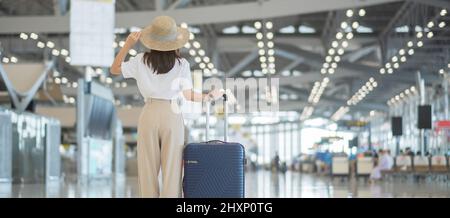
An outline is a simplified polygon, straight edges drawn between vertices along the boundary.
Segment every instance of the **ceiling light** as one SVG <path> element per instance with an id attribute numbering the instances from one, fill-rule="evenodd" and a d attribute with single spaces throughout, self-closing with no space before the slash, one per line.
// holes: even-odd
<path id="1" fill-rule="evenodd" d="M 399 68 L 399 64 L 398 63 L 394 63 L 393 66 L 396 70 L 397 69 Z"/>
<path id="2" fill-rule="evenodd" d="M 393 61 L 391 62 L 397 62 L 398 61 L 398 57 L 397 56 L 393 56 L 391 60 Z"/>
<path id="3" fill-rule="evenodd" d="M 434 27 L 434 22 L 432 21 L 430 21 L 427 25 L 428 28 L 430 28 Z"/>
<path id="4" fill-rule="evenodd" d="M 275 58 L 272 56 L 271 55 L 268 59 L 268 61 L 272 63 L 275 62 Z"/>
<path id="5" fill-rule="evenodd" d="M 432 38 L 434 35 L 434 33 L 432 32 L 428 32 L 427 36 L 428 38 Z"/>
<path id="6" fill-rule="evenodd" d="M 30 35 L 30 39 L 31 38 L 35 40 L 38 39 L 38 35 L 35 33 L 31 33 Z"/>
<path id="7" fill-rule="evenodd" d="M 352 28 L 355 29 L 357 29 L 359 27 L 359 23 L 356 21 L 355 20 L 352 24 Z"/>
<path id="8" fill-rule="evenodd" d="M 213 63 L 209 63 L 207 64 L 208 68 L 213 69 L 214 68 L 214 64 Z"/>
<path id="9" fill-rule="evenodd" d="M 46 47 L 44 46 L 46 45 L 42 42 L 40 40 L 37 44 L 37 47 L 42 48 Z"/>
<path id="10" fill-rule="evenodd" d="M 323 66 L 323 68 L 329 68 L 329 63 L 324 63 Z"/>
<path id="11" fill-rule="evenodd" d="M 48 48 L 54 48 L 55 44 L 53 42 L 49 41 L 48 40 L 47 44 L 46 44 Z"/>
<path id="12" fill-rule="evenodd" d="M 422 47 L 423 46 L 423 42 L 422 41 L 418 41 L 417 43 L 417 47 Z"/>
<path id="13" fill-rule="evenodd" d="M 201 48 L 198 52 L 199 55 L 201 56 L 205 56 L 205 51 L 202 49 Z"/>
<path id="14" fill-rule="evenodd" d="M 204 58 L 203 56 L 203 60 L 205 63 L 209 63 L 210 62 L 210 58 L 205 56 Z"/>
<path id="15" fill-rule="evenodd" d="M 329 56 L 330 55 L 334 55 L 335 54 L 335 50 L 332 48 L 331 47 L 328 51 Z"/>
<path id="16" fill-rule="evenodd" d="M 352 34 L 354 33 L 351 32 L 347 33 L 346 37 L 348 40 L 352 39 L 354 35 Z"/>
<path id="17" fill-rule="evenodd" d="M 365 17 L 366 13 L 365 9 L 360 9 L 359 12 L 359 16 L 363 17 L 364 15 Z"/>
<path id="18" fill-rule="evenodd" d="M 342 45 L 343 48 L 347 48 L 348 46 L 348 41 L 344 41 L 343 40 Z"/>
<path id="19" fill-rule="evenodd" d="M 330 74 L 334 74 L 335 70 L 333 68 L 329 68 L 331 69 L 328 69 L 328 73 Z"/>
<path id="20" fill-rule="evenodd" d="M 343 37 L 343 33 L 342 32 L 338 32 L 337 34 L 336 32 L 336 38 L 338 39 L 342 39 Z"/>
<path id="21" fill-rule="evenodd" d="M 199 66 L 202 70 L 203 69 L 206 67 L 206 64 L 204 63 L 200 63 Z"/>
<path id="22" fill-rule="evenodd" d="M 263 38 L 263 34 L 260 32 L 259 31 L 256 35 L 256 37 L 259 41 L 260 40 Z"/>
<path id="23" fill-rule="evenodd" d="M 414 45 L 412 41 L 409 41 L 407 44 L 408 47 L 413 47 L 413 45 Z"/>
<path id="24" fill-rule="evenodd" d="M 328 71 L 326 69 L 322 68 L 320 72 L 322 73 L 320 74 L 324 74 Z"/>
<path id="25" fill-rule="evenodd" d="M 392 74 L 393 73 L 393 69 L 391 68 L 390 68 L 387 70 L 388 74 Z"/>
<path id="26" fill-rule="evenodd" d="M 187 23 L 184 22 L 180 24 L 180 27 L 185 29 L 189 28 L 188 27 Z"/>
<path id="27" fill-rule="evenodd" d="M 264 55 L 265 54 L 265 50 L 263 49 L 259 49 L 259 52 L 258 52 L 260 56 Z"/>
<path id="28" fill-rule="evenodd" d="M 9 63 L 10 59 L 6 57 L 3 57 L 2 61 L 4 62 L 2 63 Z"/>
<path id="29" fill-rule="evenodd" d="M 19 60 L 15 57 L 13 55 L 10 59 L 11 62 L 13 63 L 17 63 L 18 61 Z"/>
<path id="30" fill-rule="evenodd" d="M 404 56 L 403 55 L 400 59 L 401 62 L 406 62 L 406 57 Z"/>
<path id="31" fill-rule="evenodd" d="M 337 51 L 339 55 L 343 55 L 344 53 L 344 49 L 340 48 L 341 49 L 337 49 L 339 50 Z"/>
<path id="32" fill-rule="evenodd" d="M 442 28 L 446 26 L 446 23 L 443 21 L 442 20 L 439 24 L 439 27 Z"/>
<path id="33" fill-rule="evenodd" d="M 59 56 L 60 52 L 58 50 L 54 49 L 52 51 L 52 55 L 57 56 Z"/>
<path id="34" fill-rule="evenodd" d="M 197 57 L 199 56 L 195 57 L 195 59 L 194 59 L 196 63 L 200 63 L 202 61 L 201 57 Z"/>
<path id="35" fill-rule="evenodd" d="M 60 84 L 61 83 L 61 79 L 57 77 L 54 79 L 54 80 L 56 84 Z"/>
<path id="36" fill-rule="evenodd" d="M 335 56 L 334 59 L 335 62 L 339 62 L 341 60 L 339 56 Z"/>
<path id="37" fill-rule="evenodd" d="M 272 29 L 273 25 L 273 23 L 269 21 L 268 22 L 267 21 L 265 25 L 267 29 Z"/>
<path id="38" fill-rule="evenodd" d="M 409 55 L 413 55 L 414 53 L 414 49 L 409 49 L 408 52 Z"/>
<path id="39" fill-rule="evenodd" d="M 386 70 L 383 68 L 381 68 L 379 72 L 381 73 L 379 74 L 385 74 Z"/>
<path id="40" fill-rule="evenodd" d="M 196 55 L 196 51 L 193 49 L 191 49 L 190 48 L 189 53 L 191 56 L 195 56 Z"/>
<path id="41" fill-rule="evenodd" d="M 24 33 L 21 33 L 20 36 L 21 39 L 26 40 L 28 39 L 28 35 Z"/>
<path id="42" fill-rule="evenodd" d="M 261 63 L 262 61 L 262 63 L 266 62 L 266 57 L 265 56 L 261 56 L 259 59 Z"/>
<path id="43" fill-rule="evenodd" d="M 65 60 L 68 64 L 69 63 L 71 62 L 71 57 L 66 57 Z"/>
<path id="44" fill-rule="evenodd" d="M 194 34 L 191 32 L 189 36 L 189 40 L 194 40 L 195 38 Z"/>
<path id="45" fill-rule="evenodd" d="M 342 29 L 346 29 L 348 26 L 347 22 L 342 22 L 340 26 L 341 26 Z"/>
<path id="46" fill-rule="evenodd" d="M 261 29 L 262 27 L 262 26 L 261 22 L 257 21 L 254 23 L 254 27 L 257 29 Z"/>
<path id="47" fill-rule="evenodd" d="M 330 56 L 326 56 L 326 59 L 325 57 L 326 62 L 331 62 L 332 61 L 332 57 Z"/>
<path id="48" fill-rule="evenodd" d="M 387 68 L 391 68 L 391 64 L 390 63 L 386 63 L 385 66 Z"/>
<path id="49" fill-rule="evenodd" d="M 274 49 L 269 49 L 267 53 L 269 54 L 267 55 L 273 56 L 274 54 Z"/>
<path id="50" fill-rule="evenodd" d="M 354 13 L 353 14 L 353 10 L 350 9 L 346 11 L 346 16 L 350 18 L 351 17 L 352 17 Z"/>
<path id="51" fill-rule="evenodd" d="M 271 41 L 270 40 L 267 44 L 268 49 L 269 48 L 273 48 L 274 47 L 274 43 Z"/>
<path id="52" fill-rule="evenodd" d="M 130 55 L 135 56 L 137 53 L 138 52 L 134 49 L 130 49 L 129 52 Z"/>
<path id="53" fill-rule="evenodd" d="M 422 38 L 423 37 L 423 33 L 422 32 L 418 32 L 416 35 L 417 38 Z"/>
<path id="54" fill-rule="evenodd" d="M 200 48 L 201 45 L 200 44 L 198 41 L 194 41 L 193 43 L 193 47 L 198 48 L 196 49 Z"/>
<path id="55" fill-rule="evenodd" d="M 273 39 L 273 35 L 274 36 L 272 32 L 268 32 L 266 35 L 266 38 L 270 40 Z"/>
<path id="56" fill-rule="evenodd" d="M 332 43 L 332 47 L 335 48 L 336 48 L 340 45 L 339 44 L 337 41 L 333 41 Z"/>
<path id="57" fill-rule="evenodd" d="M 442 9 L 440 13 L 441 16 L 445 16 L 447 14 L 447 10 L 446 9 Z"/>
<path id="58" fill-rule="evenodd" d="M 65 49 L 62 49 L 61 51 L 61 55 L 66 56 L 70 53 Z"/>
<path id="59" fill-rule="evenodd" d="M 264 42 L 260 41 L 257 43 L 257 45 L 259 48 L 263 48 L 264 46 Z"/>
<path id="60" fill-rule="evenodd" d="M 440 69 L 439 72 L 440 74 L 444 74 L 446 72 L 442 69 Z"/>
<path id="61" fill-rule="evenodd" d="M 400 49 L 399 52 L 400 55 L 404 55 L 405 54 L 405 50 L 404 49 Z"/>

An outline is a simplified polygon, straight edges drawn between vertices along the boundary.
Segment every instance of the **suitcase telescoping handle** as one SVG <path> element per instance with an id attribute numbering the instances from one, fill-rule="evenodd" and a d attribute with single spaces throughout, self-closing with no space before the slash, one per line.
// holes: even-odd
<path id="1" fill-rule="evenodd" d="M 225 94 L 223 94 L 223 98 L 224 116 L 224 142 L 227 142 L 228 130 L 228 114 L 227 95 Z M 211 105 L 214 104 L 214 101 L 207 101 L 206 104 L 206 131 L 205 135 L 206 141 L 209 141 L 209 130 L 210 126 L 209 121 L 210 115 Z"/>

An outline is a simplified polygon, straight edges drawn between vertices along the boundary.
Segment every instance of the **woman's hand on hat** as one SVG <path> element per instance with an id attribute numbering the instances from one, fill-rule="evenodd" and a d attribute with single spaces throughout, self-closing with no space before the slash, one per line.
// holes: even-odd
<path id="1" fill-rule="evenodd" d="M 125 45 L 126 47 L 127 45 L 129 49 L 130 48 L 132 47 L 138 42 L 141 35 L 141 34 L 140 30 L 139 32 L 133 32 L 129 34 L 126 40 Z"/>

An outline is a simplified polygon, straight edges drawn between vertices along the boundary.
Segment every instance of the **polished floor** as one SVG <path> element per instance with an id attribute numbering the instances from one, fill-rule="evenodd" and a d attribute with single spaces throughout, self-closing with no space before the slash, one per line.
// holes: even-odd
<path id="1" fill-rule="evenodd" d="M 450 197 L 450 184 L 443 183 L 387 182 L 382 182 L 370 184 L 363 180 L 331 178 L 324 176 L 318 176 L 311 174 L 301 174 L 297 172 L 288 172 L 284 174 L 265 171 L 257 171 L 255 172 L 247 172 L 246 177 L 246 197 L 267 198 L 265 197 L 284 198 L 346 198 L 350 197 L 363 198 L 420 197 L 430 198 L 428 197 L 446 198 Z M 54 182 L 45 185 L 41 184 L 16 184 L 0 183 L 0 197 L 5 198 L 16 197 L 39 198 L 49 197 L 52 198 L 98 198 L 105 198 L 118 197 L 122 198 L 137 197 L 137 179 L 133 177 L 121 179 L 92 181 L 86 184 L 80 184 L 69 179 L 63 182 Z"/>

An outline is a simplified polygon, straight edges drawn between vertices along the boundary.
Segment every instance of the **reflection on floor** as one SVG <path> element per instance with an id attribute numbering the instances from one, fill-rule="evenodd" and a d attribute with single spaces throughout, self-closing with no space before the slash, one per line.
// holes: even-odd
<path id="1" fill-rule="evenodd" d="M 250 197 L 263 198 L 267 197 L 282 198 L 325 198 L 336 197 L 340 198 L 355 197 L 361 197 L 365 198 L 378 197 L 450 197 L 450 184 L 404 183 L 395 183 L 381 182 L 377 184 L 368 184 L 365 180 L 346 179 L 342 180 L 338 178 L 332 179 L 322 176 L 317 176 L 310 174 L 301 174 L 297 172 L 288 172 L 284 174 L 265 171 L 258 171 L 246 173 L 246 197 Z M 55 182 L 47 185 L 37 184 L 10 184 L 0 183 L 0 197 L 67 197 L 71 198 L 76 197 L 98 197 L 102 198 L 119 197 L 137 197 L 137 179 L 133 177 L 114 181 L 92 181 L 84 185 L 69 181 L 63 182 Z"/>

